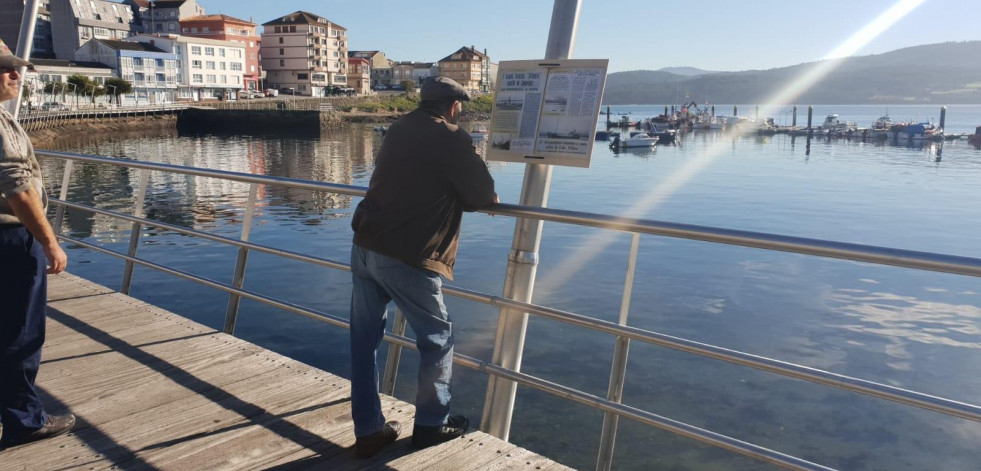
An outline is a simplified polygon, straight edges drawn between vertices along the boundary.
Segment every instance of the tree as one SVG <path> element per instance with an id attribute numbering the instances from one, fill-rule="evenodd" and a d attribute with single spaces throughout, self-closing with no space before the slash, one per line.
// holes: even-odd
<path id="1" fill-rule="evenodd" d="M 411 80 L 401 80 L 400 85 L 405 92 L 408 93 L 413 93 L 416 87 L 416 85 L 414 81 L 410 79 Z"/>
<path id="2" fill-rule="evenodd" d="M 113 96 L 117 106 L 119 103 L 119 96 L 132 93 L 133 89 L 132 85 L 130 82 L 120 78 L 111 78 L 105 80 L 104 86 L 107 93 Z"/>

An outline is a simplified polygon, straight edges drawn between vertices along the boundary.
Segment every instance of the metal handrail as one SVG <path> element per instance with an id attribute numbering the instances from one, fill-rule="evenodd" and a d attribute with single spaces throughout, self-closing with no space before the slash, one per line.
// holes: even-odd
<path id="1" fill-rule="evenodd" d="M 550 209 L 497 204 L 484 212 L 564 223 L 782 251 L 974 276 L 981 276 L 981 259 L 718 228 Z M 683 339 L 573 313 L 446 285 L 445 292 L 452 296 L 539 315 L 563 322 L 644 342 L 885 399 L 971 420 L 981 421 L 981 407 L 781 361 Z M 599 409 L 792 469 L 828 469 L 821 466 L 748 444 L 748 448 L 741 446 L 743 442 L 661 417 L 525 374 L 459 355 L 453 359 L 457 363 L 582 403 Z M 75 161 L 104 164 L 245 182 L 362 196 L 366 189 L 356 186 L 297 180 L 232 172 L 82 155 L 62 152 L 38 151 L 39 155 Z M 53 199 L 54 204 L 200 237 L 246 250 L 254 250 L 342 270 L 350 270 L 347 264 L 252 243 L 115 212 Z M 347 328 L 345 320 L 139 259 L 60 235 L 61 239 L 135 263 L 150 267 L 236 295 Z M 398 335 L 386 334 L 387 340 L 413 348 L 412 342 Z"/>
<path id="2" fill-rule="evenodd" d="M 477 291 L 446 285 L 443 289 L 446 294 L 455 297 L 498 307 L 504 307 L 539 315 L 556 321 L 651 344 L 808 381 L 868 395 L 971 420 L 981 421 L 981 407 L 969 404 L 795 364 L 624 325 L 575 313 L 491 295 Z M 344 271 L 350 271 L 350 266 L 345 263 L 253 243 L 161 222 L 56 199 L 50 201 L 71 209 L 86 211 L 134 223 L 173 231 L 184 235 L 195 236 L 212 241 Z"/>

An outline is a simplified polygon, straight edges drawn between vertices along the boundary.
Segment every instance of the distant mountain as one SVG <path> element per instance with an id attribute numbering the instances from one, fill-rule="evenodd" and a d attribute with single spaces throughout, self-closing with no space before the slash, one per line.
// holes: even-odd
<path id="1" fill-rule="evenodd" d="M 981 41 L 967 41 L 916 46 L 881 54 L 832 60 L 837 67 L 794 101 L 800 104 L 877 104 L 881 103 L 938 104 L 981 104 Z M 613 73 L 608 76 L 604 98 L 606 104 L 677 104 L 688 94 L 694 101 L 718 103 L 764 103 L 776 92 L 825 61 L 760 71 L 720 72 L 689 76 L 683 74 L 687 68 L 668 68 L 655 71 L 634 71 Z"/>
<path id="2" fill-rule="evenodd" d="M 706 75 L 718 73 L 719 72 L 704 70 L 692 67 L 666 67 L 658 70 L 659 71 L 687 77 L 693 77 L 702 75 Z"/>

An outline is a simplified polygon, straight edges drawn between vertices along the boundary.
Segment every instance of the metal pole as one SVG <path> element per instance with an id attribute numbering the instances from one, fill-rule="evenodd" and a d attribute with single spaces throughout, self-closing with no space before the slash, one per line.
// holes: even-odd
<path id="1" fill-rule="evenodd" d="M 394 390 L 401 354 L 403 348 L 401 344 L 394 343 L 390 343 L 388 347 L 388 352 L 384 375 L 380 389 L 380 393 L 391 396 L 394 395 Z M 393 322 L 392 333 L 399 336 L 404 336 L 406 328 L 406 319 L 400 309 L 397 308 Z"/>
<path id="2" fill-rule="evenodd" d="M 258 184 L 252 183 L 250 187 L 249 195 L 241 234 L 241 240 L 245 242 L 249 240 L 254 213 L 257 195 Z M 238 294 L 232 293 L 229 298 L 223 332 L 230 335 L 234 334 L 241 299 Z M 237 289 L 241 289 L 244 283 L 244 279 L 248 256 L 248 248 L 240 247 L 238 253 L 237 261 L 233 277 L 232 286 Z"/>
<path id="3" fill-rule="evenodd" d="M 504 287 L 503 296 L 510 299 L 528 301 L 532 299 L 543 222 L 539 220 L 517 219 Z M 505 368 L 520 371 L 528 318 L 527 312 L 502 309 L 500 313 L 492 362 Z M 489 380 L 481 424 L 483 431 L 504 440 L 508 439 L 517 384 L 510 380 L 494 377 Z M 544 59 L 569 59 L 572 55 L 582 0 L 555 0 L 545 55 Z M 527 164 L 521 194 L 520 205 L 546 207 L 552 171 L 552 166 L 539 164 Z"/>
<path id="4" fill-rule="evenodd" d="M 70 178 L 73 172 L 74 160 L 66 160 L 63 174 L 63 178 L 60 190 L 59 199 L 62 201 L 67 201 Z M 55 234 L 61 234 L 66 208 L 64 205 L 59 205 L 56 212 L 55 222 L 53 228 Z"/>
<path id="5" fill-rule="evenodd" d="M 37 18 L 37 13 L 40 0 L 25 0 L 24 7 L 17 46 L 16 55 L 24 60 L 28 60 L 30 56 L 33 44 L 33 39 Z M 20 106 L 22 100 L 23 88 L 22 81 L 19 81 L 17 98 L 8 104 L 8 110 L 12 115 L 15 120 L 18 118 Z M 26 75 L 26 67 L 21 67 L 18 71 L 18 75 L 22 78 Z"/>
<path id="6" fill-rule="evenodd" d="M 134 207 L 134 217 L 143 217 L 143 209 L 148 186 L 149 174 L 150 170 L 142 170 L 140 174 L 140 187 Z M 138 223 L 133 223 L 128 254 L 129 257 L 135 257 L 137 252 L 141 231 L 142 224 Z M 124 294 L 128 295 L 130 290 L 134 265 L 133 261 L 127 261 L 124 268 L 124 272 L 120 292 Z"/>
<path id="7" fill-rule="evenodd" d="M 609 386 L 608 389 L 607 400 L 617 403 L 621 402 L 626 373 L 627 361 L 630 339 L 623 336 L 617 336 Z M 607 471 L 611 470 L 613 453 L 616 437 L 619 415 L 609 412 L 605 412 L 599 451 L 597 461 L 597 471 Z M 640 237 L 640 233 L 634 233 L 632 239 L 618 324 L 626 326 L 632 293 Z"/>

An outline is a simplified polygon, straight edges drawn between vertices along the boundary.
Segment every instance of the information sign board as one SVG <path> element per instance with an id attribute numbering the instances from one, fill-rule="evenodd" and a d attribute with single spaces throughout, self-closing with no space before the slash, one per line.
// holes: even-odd
<path id="1" fill-rule="evenodd" d="M 539 60 L 503 61 L 499 63 L 487 154 L 487 160 L 546 164 L 588 168 L 608 67 L 608 60 L 576 60 Z"/>

